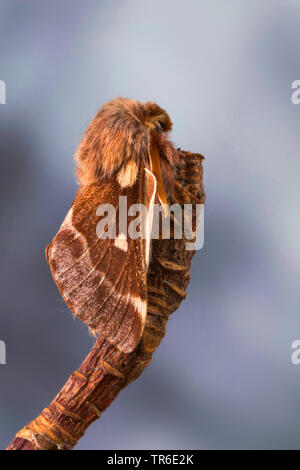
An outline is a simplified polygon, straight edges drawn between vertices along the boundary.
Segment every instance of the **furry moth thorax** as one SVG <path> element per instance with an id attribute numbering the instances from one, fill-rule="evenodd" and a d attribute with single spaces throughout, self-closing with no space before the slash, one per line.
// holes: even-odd
<path id="1" fill-rule="evenodd" d="M 133 185 L 137 177 L 138 169 L 141 165 L 146 168 L 152 169 L 151 155 L 158 155 L 158 164 L 167 198 L 173 193 L 175 182 L 175 170 L 178 158 L 177 152 L 173 145 L 168 139 L 168 133 L 172 127 L 172 123 L 168 113 L 153 102 L 141 103 L 137 101 L 125 98 L 118 98 L 104 104 L 98 112 L 88 127 L 75 155 L 77 166 L 77 178 L 80 185 L 92 184 L 110 178 L 116 178 L 122 187 Z"/>

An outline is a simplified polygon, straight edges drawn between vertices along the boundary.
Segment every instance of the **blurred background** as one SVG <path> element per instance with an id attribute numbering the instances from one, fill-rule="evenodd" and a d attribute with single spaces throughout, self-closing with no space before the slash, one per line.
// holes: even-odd
<path id="1" fill-rule="evenodd" d="M 126 388 L 79 442 L 77 449 L 300 449 L 300 367 L 291 363 L 291 341 L 300 338 L 299 283 L 300 187 L 299 183 L 300 105 L 291 104 L 292 82 L 300 78 L 299 46 L 300 42 L 300 1 L 180 0 L 102 0 L 97 2 L 80 0 L 25 1 L 0 0 L 0 79 L 6 81 L 7 104 L 0 105 L 1 295 L 0 339 L 7 343 L 7 365 L 0 365 L 0 446 L 4 449 L 18 430 L 37 415 L 51 401 L 73 370 L 77 369 L 94 343 L 85 326 L 73 318 L 61 298 L 45 260 L 44 249 L 56 232 L 74 198 L 76 188 L 72 156 L 84 130 L 102 103 L 116 96 L 124 96 L 143 101 L 154 100 L 169 112 L 174 123 L 172 138 L 176 146 L 205 154 L 205 183 L 207 194 L 205 214 L 205 246 L 194 258 L 188 298 L 170 320 L 166 337 L 142 376 Z"/>

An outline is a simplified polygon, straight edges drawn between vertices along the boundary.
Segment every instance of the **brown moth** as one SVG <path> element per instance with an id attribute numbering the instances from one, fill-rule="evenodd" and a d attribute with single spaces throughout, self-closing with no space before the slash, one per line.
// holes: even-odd
<path id="1" fill-rule="evenodd" d="M 165 208 L 174 191 L 176 166 L 178 157 L 177 151 L 167 137 L 172 125 L 170 118 L 166 112 L 153 102 L 143 103 L 123 98 L 118 98 L 105 104 L 96 115 L 87 129 L 75 155 L 77 166 L 77 177 L 80 187 L 73 203 L 57 234 L 46 249 L 46 257 L 51 269 L 53 277 L 63 298 L 74 315 L 81 319 L 96 335 L 101 331 L 109 341 L 122 351 L 128 353 L 135 349 L 141 339 L 147 314 L 147 284 L 146 277 L 151 251 L 150 237 L 154 203 L 159 202 Z M 111 204 L 119 212 L 119 196 L 126 196 L 128 207 L 133 204 L 143 204 L 147 208 L 146 223 L 146 238 L 131 239 L 126 232 L 118 231 L 115 238 L 100 239 L 97 235 L 97 226 L 99 219 L 97 212 L 98 205 Z"/>

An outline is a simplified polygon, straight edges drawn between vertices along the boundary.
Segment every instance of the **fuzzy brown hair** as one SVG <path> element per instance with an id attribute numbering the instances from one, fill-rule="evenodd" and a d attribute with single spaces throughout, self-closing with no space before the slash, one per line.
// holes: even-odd
<path id="1" fill-rule="evenodd" d="M 149 166 L 148 153 L 150 139 L 155 138 L 161 159 L 163 178 L 167 193 L 171 192 L 175 181 L 174 168 L 177 162 L 177 153 L 173 145 L 166 136 L 173 126 L 169 114 L 153 102 L 141 103 L 137 101 L 120 97 L 104 104 L 98 112 L 88 127 L 75 155 L 77 166 L 76 176 L 79 183 L 83 185 L 95 183 L 101 179 L 110 177 L 120 170 L 122 166 L 133 159 L 138 164 L 141 158 L 145 166 Z"/>

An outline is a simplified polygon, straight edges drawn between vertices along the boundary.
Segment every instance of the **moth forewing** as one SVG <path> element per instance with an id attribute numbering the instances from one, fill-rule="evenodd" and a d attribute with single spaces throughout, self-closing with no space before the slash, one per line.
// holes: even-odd
<path id="1" fill-rule="evenodd" d="M 147 307 L 147 297 L 145 251 L 142 238 L 134 240 L 121 234 L 111 238 L 103 236 L 104 229 L 103 224 L 99 226 L 99 216 L 103 215 L 101 208 L 107 209 L 111 205 L 118 211 L 119 195 L 127 196 L 128 206 L 143 201 L 142 180 L 137 180 L 135 184 L 122 189 L 117 181 L 88 185 L 79 191 L 65 221 L 51 243 L 51 247 L 48 251 L 48 256 L 53 277 L 63 297 L 74 315 L 81 319 L 96 335 L 101 331 L 111 343 L 115 345 L 123 352 L 130 352 L 137 346 L 142 335 L 146 317 Z"/>

